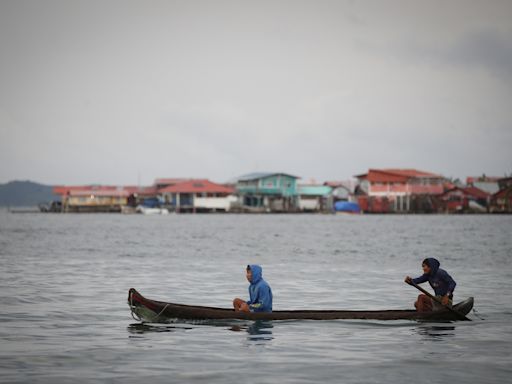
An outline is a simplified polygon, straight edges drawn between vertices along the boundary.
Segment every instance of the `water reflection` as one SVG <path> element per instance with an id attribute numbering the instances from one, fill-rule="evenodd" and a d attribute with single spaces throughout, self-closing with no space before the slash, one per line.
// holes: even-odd
<path id="1" fill-rule="evenodd" d="M 248 325 L 234 325 L 229 328 L 231 331 L 238 332 L 246 331 L 250 335 L 246 338 L 250 341 L 268 341 L 273 340 L 273 336 L 272 331 L 273 325 L 271 321 L 256 321 Z"/>
<path id="2" fill-rule="evenodd" d="M 128 326 L 127 329 L 129 333 L 135 336 L 140 335 L 147 333 L 156 333 L 175 332 L 179 330 L 190 330 L 194 328 L 185 326 L 165 325 L 157 325 L 145 323 L 133 323 Z"/>
<path id="3" fill-rule="evenodd" d="M 425 339 L 427 339 L 435 341 L 439 341 L 448 338 L 455 337 L 455 325 L 449 325 L 452 323 L 447 323 L 446 325 L 442 325 L 422 324 L 414 328 L 414 331 Z"/>
<path id="4" fill-rule="evenodd" d="M 189 325 L 179 325 L 140 323 L 136 323 L 130 324 L 127 328 L 128 332 L 134 337 L 142 335 L 146 333 L 153 333 L 172 332 L 195 329 L 194 325 L 221 327 L 227 327 L 228 331 L 239 332 L 248 332 L 248 340 L 253 341 L 267 341 L 273 339 L 272 331 L 273 325 L 271 321 L 239 322 L 236 323 L 223 321 L 203 321 L 199 324 Z"/>

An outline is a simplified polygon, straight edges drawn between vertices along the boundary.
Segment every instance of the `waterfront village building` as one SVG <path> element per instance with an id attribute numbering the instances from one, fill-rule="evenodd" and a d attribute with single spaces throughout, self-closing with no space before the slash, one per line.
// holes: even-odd
<path id="1" fill-rule="evenodd" d="M 122 207 L 127 204 L 130 193 L 122 187 L 114 186 L 94 186 L 60 186 L 54 187 L 53 193 L 61 196 L 63 212 L 121 212 Z"/>
<path id="2" fill-rule="evenodd" d="M 492 195 L 490 201 L 490 212 L 497 213 L 512 213 L 512 177 L 507 177 L 499 180 L 498 183 L 499 187 L 499 191 Z"/>
<path id="3" fill-rule="evenodd" d="M 134 210 L 137 205 L 143 205 L 147 207 L 160 207 L 162 203 L 159 194 L 158 189 L 154 186 L 143 186 L 139 187 L 135 186 L 126 186 L 122 188 L 129 193 L 127 202 L 127 206 L 123 208 L 122 212 L 126 213 L 130 213 Z"/>
<path id="4" fill-rule="evenodd" d="M 190 178 L 159 178 L 154 181 L 154 187 L 158 190 L 160 190 L 166 187 L 172 186 L 181 183 L 191 180 Z"/>
<path id="5" fill-rule="evenodd" d="M 236 191 L 239 196 L 239 201 L 235 208 L 239 211 L 246 212 L 293 212 L 298 211 L 298 198 L 297 181 L 298 177 L 284 173 L 252 173 L 238 178 L 236 182 Z"/>
<path id="6" fill-rule="evenodd" d="M 490 198 L 490 194 L 473 186 L 463 187 L 459 187 L 455 186 L 438 197 L 441 202 L 439 211 L 446 213 L 460 213 L 475 212 L 484 213 L 488 211 L 488 202 Z"/>
<path id="7" fill-rule="evenodd" d="M 97 185 L 85 186 L 59 186 L 54 188 L 54 193 L 61 196 L 62 212 L 113 212 L 134 213 L 136 206 L 141 205 L 148 207 L 167 207 L 180 212 L 212 212 L 223 211 L 228 212 L 232 203 L 236 200 L 234 189 L 202 179 L 158 179 L 162 188 L 158 188 L 156 183 L 152 186 L 141 187 L 133 186 L 101 186 Z"/>
<path id="8" fill-rule="evenodd" d="M 167 186 L 158 190 L 163 198 L 165 206 L 175 210 L 177 212 L 229 212 L 232 204 L 238 200 L 234 194 L 234 189 L 220 184 L 217 184 L 205 179 L 191 179 L 186 181 L 178 182 L 172 185 Z"/>
<path id="9" fill-rule="evenodd" d="M 370 169 L 367 173 L 357 176 L 359 183 L 349 182 L 326 182 L 323 186 L 315 184 L 296 185 L 298 177 L 283 173 L 260 173 L 247 175 L 239 178 L 235 185 L 223 185 L 214 183 L 204 179 L 157 179 L 152 186 L 112 186 L 96 185 L 74 186 L 54 186 L 54 193 L 61 196 L 61 201 L 52 202 L 52 208 L 42 207 L 47 212 L 115 212 L 134 213 L 137 205 L 149 207 L 164 207 L 180 212 L 311 212 L 319 211 L 332 212 L 336 203 L 341 201 L 357 202 L 363 212 L 377 213 L 396 212 L 444 212 L 448 213 L 471 212 L 512 213 L 512 177 L 497 179 L 498 189 L 495 193 L 488 192 L 496 189 L 494 185 L 496 178 L 483 177 L 467 179 L 469 185 L 465 187 L 447 182 L 442 176 L 412 169 Z M 485 189 L 475 187 L 475 185 L 482 185 Z"/>
<path id="10" fill-rule="evenodd" d="M 432 212 L 437 209 L 433 196 L 442 194 L 444 191 L 444 177 L 433 173 L 421 171 L 413 169 L 371 169 L 366 173 L 354 176 L 361 182 L 357 188 L 358 202 L 361 208 L 365 212 L 379 213 L 394 212 Z"/>
<path id="11" fill-rule="evenodd" d="M 332 212 L 333 208 L 333 201 L 332 196 L 333 188 L 326 185 L 319 185 L 303 184 L 297 186 L 298 194 L 298 207 L 301 212 Z"/>
<path id="12" fill-rule="evenodd" d="M 354 180 L 346 180 L 344 181 L 327 181 L 322 185 L 330 186 L 332 189 L 332 193 L 333 203 L 336 203 L 338 201 L 356 202 L 355 196 L 355 191 L 358 186 L 358 181 Z"/>
<path id="13" fill-rule="evenodd" d="M 483 175 L 479 177 L 467 177 L 466 182 L 467 186 L 475 187 L 491 195 L 499 191 L 500 189 L 499 183 L 500 177 L 490 177 Z"/>

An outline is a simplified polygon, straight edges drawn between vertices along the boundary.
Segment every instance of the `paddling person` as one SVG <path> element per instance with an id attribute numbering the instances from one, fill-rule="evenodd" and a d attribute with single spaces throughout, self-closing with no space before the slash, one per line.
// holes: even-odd
<path id="1" fill-rule="evenodd" d="M 420 284 L 428 281 L 432 288 L 434 289 L 435 295 L 442 303 L 444 305 L 452 306 L 453 294 L 456 284 L 456 283 L 452 278 L 445 270 L 440 268 L 440 262 L 434 258 L 427 258 L 422 261 L 422 266 L 424 274 L 421 276 L 413 279 L 409 276 L 405 277 L 405 282 L 408 283 Z M 420 294 L 415 304 L 414 304 L 418 312 L 427 312 L 442 309 L 441 305 L 424 294 Z"/>
<path id="2" fill-rule="evenodd" d="M 271 289 L 267 282 L 262 277 L 262 267 L 258 265 L 248 265 L 246 269 L 246 277 L 250 284 L 249 289 L 250 300 L 248 301 L 238 298 L 233 299 L 233 306 L 235 311 L 248 312 L 272 312 L 272 300 L 273 298 Z"/>

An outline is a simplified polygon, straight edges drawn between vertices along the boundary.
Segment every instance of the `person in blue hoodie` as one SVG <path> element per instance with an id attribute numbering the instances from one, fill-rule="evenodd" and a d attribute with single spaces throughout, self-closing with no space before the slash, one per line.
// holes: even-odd
<path id="1" fill-rule="evenodd" d="M 453 295 L 456 283 L 453 279 L 445 270 L 440 268 L 440 262 L 434 258 L 425 258 L 422 263 L 423 275 L 413 279 L 408 276 L 404 279 L 406 283 L 411 283 L 420 284 L 428 281 L 431 286 L 434 290 L 436 297 L 441 301 L 443 305 L 452 305 Z M 424 294 L 420 294 L 415 304 L 416 309 L 420 312 L 425 312 L 439 309 L 441 305 Z"/>
<path id="2" fill-rule="evenodd" d="M 262 277 L 262 267 L 258 265 L 248 265 L 246 269 L 246 277 L 250 284 L 249 289 L 249 302 L 239 298 L 235 298 L 233 301 L 233 306 L 235 311 L 250 312 L 272 312 L 272 302 L 273 298 L 271 289 L 269 285 Z"/>

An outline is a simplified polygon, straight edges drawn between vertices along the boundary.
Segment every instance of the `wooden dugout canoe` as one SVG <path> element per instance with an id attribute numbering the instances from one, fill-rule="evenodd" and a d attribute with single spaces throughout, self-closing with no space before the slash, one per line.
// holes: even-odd
<path id="1" fill-rule="evenodd" d="M 410 320 L 433 321 L 457 321 L 457 315 L 446 309 L 430 312 L 418 312 L 414 310 L 377 310 L 373 311 L 351 310 L 308 310 L 274 311 L 270 313 L 252 313 L 236 312 L 232 309 L 200 306 L 193 306 L 157 301 L 145 298 L 132 287 L 128 294 L 128 304 L 135 320 L 144 322 L 163 323 L 180 321 L 187 322 L 194 322 L 224 320 L 316 320 L 356 319 L 369 320 Z M 471 297 L 453 306 L 456 311 L 463 315 L 467 315 L 473 307 L 474 299 Z"/>

